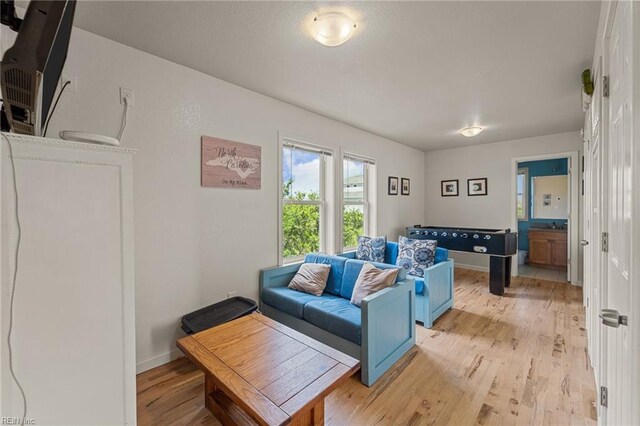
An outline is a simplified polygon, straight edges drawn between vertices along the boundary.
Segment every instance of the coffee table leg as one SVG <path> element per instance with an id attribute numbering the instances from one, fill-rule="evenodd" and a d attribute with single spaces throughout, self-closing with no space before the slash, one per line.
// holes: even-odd
<path id="1" fill-rule="evenodd" d="M 312 408 L 311 413 L 311 425 L 315 426 L 324 425 L 324 399 L 322 399 Z"/>
<path id="2" fill-rule="evenodd" d="M 324 399 L 322 399 L 314 406 L 307 411 L 300 413 L 296 419 L 292 422 L 291 426 L 320 426 L 324 425 Z"/>
<path id="3" fill-rule="evenodd" d="M 210 395 L 217 390 L 217 386 L 216 386 L 212 377 L 210 374 L 205 373 L 205 407 L 211 411 L 212 411 L 213 408 L 210 399 Z"/>

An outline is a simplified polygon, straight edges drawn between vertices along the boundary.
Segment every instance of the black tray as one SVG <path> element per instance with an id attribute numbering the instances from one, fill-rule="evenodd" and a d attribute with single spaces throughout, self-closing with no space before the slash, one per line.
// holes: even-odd
<path id="1" fill-rule="evenodd" d="M 181 326 L 182 330 L 188 334 L 193 334 L 247 315 L 257 310 L 257 305 L 254 300 L 238 296 L 214 304 L 188 314 L 182 317 Z"/>

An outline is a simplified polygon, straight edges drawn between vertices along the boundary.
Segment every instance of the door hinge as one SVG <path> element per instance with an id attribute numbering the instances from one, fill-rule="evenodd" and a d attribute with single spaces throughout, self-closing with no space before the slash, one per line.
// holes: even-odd
<path id="1" fill-rule="evenodd" d="M 609 76 L 603 76 L 603 89 L 602 94 L 603 92 L 603 97 L 609 97 Z"/>
<path id="2" fill-rule="evenodd" d="M 600 405 L 604 407 L 607 407 L 608 405 L 608 391 L 607 387 L 603 386 L 601 386 L 600 391 Z"/>
<path id="3" fill-rule="evenodd" d="M 608 232 L 602 232 L 601 244 L 602 252 L 608 252 Z"/>
<path id="4" fill-rule="evenodd" d="M 590 302 L 590 300 L 588 296 L 586 299 L 586 306 L 588 309 Z"/>

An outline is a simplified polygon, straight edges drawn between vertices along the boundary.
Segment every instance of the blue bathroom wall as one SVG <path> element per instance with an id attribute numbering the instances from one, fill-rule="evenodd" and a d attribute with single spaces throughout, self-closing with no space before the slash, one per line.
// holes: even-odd
<path id="1" fill-rule="evenodd" d="M 518 249 L 529 251 L 529 246 L 528 231 L 532 223 L 539 224 L 551 224 L 555 222 L 557 226 L 564 225 L 566 228 L 567 220 L 541 219 L 531 219 L 532 195 L 532 188 L 533 178 L 539 176 L 568 175 L 568 160 L 564 158 L 562 159 L 556 159 L 525 162 L 518 163 L 518 168 L 528 168 L 528 204 L 529 220 L 525 221 L 518 221 Z"/>

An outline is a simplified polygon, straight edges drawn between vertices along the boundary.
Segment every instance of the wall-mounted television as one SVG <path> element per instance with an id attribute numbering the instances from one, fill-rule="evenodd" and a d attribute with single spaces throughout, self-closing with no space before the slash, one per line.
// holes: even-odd
<path id="1" fill-rule="evenodd" d="M 2 119 L 6 121 L 11 131 L 16 133 L 41 136 L 46 122 L 67 55 L 76 4 L 75 0 L 48 1 L 32 0 L 29 4 L 17 35 L 14 45 L 6 51 L 2 58 L 0 77 L 4 113 Z"/>

